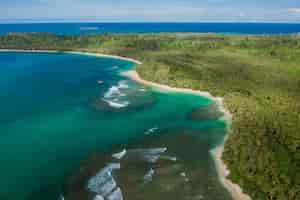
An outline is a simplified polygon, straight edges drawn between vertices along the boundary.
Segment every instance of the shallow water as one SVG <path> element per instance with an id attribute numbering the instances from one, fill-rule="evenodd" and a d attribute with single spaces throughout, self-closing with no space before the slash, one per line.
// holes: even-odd
<path id="1" fill-rule="evenodd" d="M 130 63 L 119 60 L 67 54 L 0 53 L 0 199 L 18 200 L 22 199 L 39 200 L 58 199 L 62 194 L 67 199 L 81 199 L 94 198 L 95 194 L 87 189 L 88 180 L 94 176 L 100 170 L 112 161 L 111 154 L 116 153 L 124 149 L 168 148 L 166 155 L 179 158 L 175 161 L 166 162 L 159 160 L 157 164 L 149 163 L 138 164 L 132 159 L 121 160 L 121 168 L 116 174 L 116 181 L 122 192 L 125 199 L 174 199 L 174 195 L 183 199 L 199 199 L 208 197 L 210 199 L 230 199 L 228 194 L 220 185 L 217 179 L 215 169 L 208 151 L 222 140 L 225 134 L 226 124 L 218 119 L 220 113 L 212 111 L 215 107 L 210 100 L 194 95 L 161 92 L 145 87 L 118 75 L 120 71 L 129 69 L 134 66 Z M 143 183 L 143 178 L 150 166 L 155 171 L 148 184 Z M 175 165 L 176 171 L 166 172 Z M 182 183 L 186 189 L 179 191 Z M 190 175 L 190 182 L 183 182 Z M 167 188 L 162 186 L 170 184 Z"/>

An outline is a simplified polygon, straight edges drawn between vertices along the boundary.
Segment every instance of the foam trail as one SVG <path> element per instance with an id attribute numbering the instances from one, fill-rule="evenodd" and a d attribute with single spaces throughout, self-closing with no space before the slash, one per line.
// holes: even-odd
<path id="1" fill-rule="evenodd" d="M 150 129 L 149 129 L 144 133 L 147 135 L 148 135 L 152 133 L 153 133 L 158 130 L 158 127 L 154 127 Z"/>
<path id="2" fill-rule="evenodd" d="M 110 98 L 116 95 L 119 95 L 120 93 L 120 91 L 118 87 L 117 86 L 113 86 L 110 88 L 109 89 L 104 95 L 104 98 Z"/>
<path id="3" fill-rule="evenodd" d="M 121 160 L 119 159 L 121 159 L 125 156 L 127 152 L 125 148 L 124 150 L 118 153 L 112 155 L 113 158 Z"/>
<path id="4" fill-rule="evenodd" d="M 110 178 L 102 185 L 100 186 L 102 187 L 98 187 L 96 192 L 99 194 L 103 195 L 101 196 L 105 196 L 107 195 L 112 191 L 113 191 L 114 188 L 116 188 L 117 184 L 113 177 L 111 175 Z"/>
<path id="5" fill-rule="evenodd" d="M 162 159 L 168 160 L 176 162 L 177 160 L 177 158 L 176 157 L 166 156 L 161 156 L 161 160 Z"/>
<path id="6" fill-rule="evenodd" d="M 127 155 L 130 156 L 135 157 L 137 160 L 144 161 L 152 163 L 154 163 L 159 159 L 161 155 L 159 154 L 165 153 L 167 150 L 167 148 L 155 148 L 151 149 L 140 149 L 128 150 Z"/>
<path id="7" fill-rule="evenodd" d="M 88 184 L 87 188 L 91 191 L 101 195 L 106 195 L 110 192 L 116 187 L 116 183 L 111 174 L 113 170 L 119 170 L 120 168 L 120 163 L 112 163 L 107 166 L 99 171 L 96 175 L 97 176 L 92 177 L 88 182 Z"/>
<path id="8" fill-rule="evenodd" d="M 94 199 L 95 200 L 104 200 L 103 196 L 99 195 L 96 195 Z"/>
<path id="9" fill-rule="evenodd" d="M 107 200 L 123 200 L 123 197 L 122 192 L 120 188 L 118 188 L 115 190 L 106 197 Z"/>
<path id="10" fill-rule="evenodd" d="M 108 103 L 110 107 L 119 108 L 127 107 L 130 103 L 130 102 L 123 99 L 120 97 L 126 97 L 127 95 L 127 94 L 122 92 L 122 90 L 126 89 L 130 88 L 129 87 L 126 81 L 122 80 L 123 81 L 119 81 L 117 86 L 113 86 L 109 88 L 107 92 L 105 93 L 103 98 L 102 100 L 107 103 Z"/>
<path id="11" fill-rule="evenodd" d="M 116 108 L 122 108 L 127 107 L 130 103 L 127 101 L 121 102 L 111 101 L 104 99 L 102 100 L 109 104 L 109 106 Z"/>
<path id="12" fill-rule="evenodd" d="M 163 148 L 155 148 L 147 150 L 145 150 L 152 154 L 158 154 L 163 153 L 167 151 L 167 148 L 165 147 Z"/>
<path id="13" fill-rule="evenodd" d="M 145 160 L 151 163 L 153 163 L 157 162 L 157 161 L 160 157 L 160 155 L 145 155 L 144 158 Z"/>
<path id="14" fill-rule="evenodd" d="M 128 89 L 129 87 L 127 83 L 127 81 L 123 80 L 121 81 L 119 81 L 118 86 L 118 88 L 124 89 Z"/>
<path id="15" fill-rule="evenodd" d="M 147 154 L 149 155 L 165 153 L 167 150 L 167 148 L 154 148 L 150 149 L 136 149 L 130 150 L 127 152 L 134 153 L 144 154 L 148 155 Z"/>
<path id="16" fill-rule="evenodd" d="M 146 173 L 148 174 L 145 174 L 144 179 L 145 184 L 146 183 L 152 181 L 153 176 L 155 172 L 152 168 Z"/>

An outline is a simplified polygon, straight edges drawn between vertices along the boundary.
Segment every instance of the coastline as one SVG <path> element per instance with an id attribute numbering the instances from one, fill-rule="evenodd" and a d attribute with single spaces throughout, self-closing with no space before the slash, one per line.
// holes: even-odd
<path id="1" fill-rule="evenodd" d="M 222 184 L 227 190 L 231 195 L 234 200 L 251 200 L 251 197 L 243 192 L 241 187 L 237 184 L 234 183 L 227 178 L 230 173 L 222 159 L 222 155 L 224 150 L 224 145 L 228 136 L 229 135 L 227 135 L 224 140 L 224 143 L 211 150 L 210 152 L 214 160 L 216 167 L 217 172 L 218 174 L 219 180 Z"/>
<path id="2" fill-rule="evenodd" d="M 219 109 L 224 115 L 224 120 L 229 124 L 231 123 L 232 115 L 225 107 L 223 102 L 223 98 L 217 97 L 212 96 L 209 92 L 204 92 L 190 89 L 182 88 L 176 88 L 144 80 L 143 80 L 135 70 L 130 70 L 121 73 L 121 75 L 139 83 L 155 88 L 159 89 L 163 91 L 172 92 L 186 93 L 203 96 L 217 103 Z M 211 154 L 215 163 L 216 168 L 219 180 L 231 195 L 234 200 L 252 200 L 249 196 L 243 193 L 242 189 L 239 185 L 235 184 L 228 179 L 227 178 L 230 172 L 227 168 L 225 164 L 222 159 L 222 155 L 224 150 L 224 145 L 228 136 L 228 134 L 224 139 L 223 143 L 218 146 L 214 149 L 210 151 Z M 32 50 L 10 49 L 0 49 L 0 53 L 3 52 L 10 52 L 33 53 L 65 53 L 82 55 L 99 57 L 110 58 L 128 61 L 139 65 L 142 64 L 140 61 L 133 59 L 125 57 L 105 54 L 99 53 L 94 53 L 74 51 L 69 51 L 47 50 Z"/>
<path id="3" fill-rule="evenodd" d="M 31 50 L 13 49 L 0 49 L 0 52 L 12 52 L 29 53 L 64 53 L 73 54 L 82 55 L 98 57 L 106 58 L 110 58 L 132 62 L 136 64 L 142 64 L 140 61 L 130 58 L 119 56 L 106 54 L 98 53 L 81 52 L 79 51 L 67 51 L 49 50 Z"/>
<path id="4" fill-rule="evenodd" d="M 216 102 L 218 106 L 220 111 L 224 114 L 223 120 L 227 122 L 230 126 L 232 119 L 232 115 L 225 107 L 223 102 L 223 98 L 213 96 L 208 92 L 199 91 L 190 89 L 182 88 L 176 88 L 148 81 L 142 79 L 134 69 L 129 71 L 125 71 L 120 74 L 124 76 L 130 78 L 130 79 L 142 84 L 159 89 L 163 91 L 172 92 L 186 93 L 190 94 L 199 95 L 207 98 L 211 100 Z M 251 200 L 250 196 L 244 193 L 243 193 L 242 189 L 239 185 L 234 183 L 227 178 L 230 173 L 222 159 L 222 155 L 224 150 L 224 145 L 228 136 L 227 134 L 222 143 L 214 149 L 211 150 L 210 153 L 212 156 L 215 163 L 216 168 L 219 180 L 225 188 L 231 195 L 234 200 Z M 229 133 L 230 135 L 230 131 L 228 128 Z"/>

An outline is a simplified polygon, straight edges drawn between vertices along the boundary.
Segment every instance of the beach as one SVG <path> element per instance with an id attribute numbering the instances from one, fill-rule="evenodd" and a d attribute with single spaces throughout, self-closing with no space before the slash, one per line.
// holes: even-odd
<path id="1" fill-rule="evenodd" d="M 148 81 L 142 79 L 135 70 L 131 70 L 122 73 L 122 75 L 127 77 L 138 82 L 161 90 L 161 91 L 174 92 L 180 92 L 203 96 L 212 100 L 216 102 L 218 106 L 220 111 L 224 113 L 224 119 L 230 126 L 232 118 L 232 114 L 224 107 L 223 98 L 218 97 L 214 97 L 208 92 L 197 91 L 195 90 L 183 88 L 176 88 Z M 227 136 L 222 144 L 210 151 L 216 166 L 217 173 L 220 181 L 224 187 L 228 190 L 234 200 L 252 200 L 248 195 L 243 193 L 242 189 L 239 185 L 235 184 L 227 178 L 230 172 L 227 168 L 225 164 L 222 159 L 222 155 L 224 150 L 224 145 L 228 136 Z M 228 134 L 231 132 L 228 130 Z"/>
<path id="2" fill-rule="evenodd" d="M 100 53 L 91 53 L 87 52 L 71 51 L 67 51 L 49 50 L 34 50 L 10 49 L 0 49 L 0 52 L 12 52 L 29 53 L 65 53 L 74 54 L 90 56 L 101 57 L 107 58 L 111 58 L 116 59 L 123 60 L 135 63 L 136 64 L 141 64 L 141 62 L 137 60 L 130 58 L 120 56 L 104 54 Z"/>
<path id="3" fill-rule="evenodd" d="M 234 200 L 251 200 L 251 199 L 247 194 L 243 193 L 242 189 L 239 185 L 235 184 L 227 178 L 230 173 L 230 172 L 227 168 L 222 159 L 222 155 L 224 150 L 224 144 L 221 145 L 210 151 L 210 152 L 213 157 L 216 167 L 219 179 L 223 186 L 229 191 L 231 195 Z"/>

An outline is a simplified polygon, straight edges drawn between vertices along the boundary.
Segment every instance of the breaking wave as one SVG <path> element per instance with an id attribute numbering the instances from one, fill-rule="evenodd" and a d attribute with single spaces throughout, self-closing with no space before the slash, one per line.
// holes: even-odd
<path id="1" fill-rule="evenodd" d="M 120 159 L 119 160 L 121 159 L 126 155 L 127 151 L 125 148 L 124 150 L 118 153 L 113 154 L 112 157 L 116 159 Z"/>
<path id="2" fill-rule="evenodd" d="M 128 89 L 129 87 L 129 86 L 125 80 L 123 80 L 118 82 L 118 85 L 115 85 L 109 88 L 107 92 L 104 95 L 102 100 L 107 103 L 108 103 L 109 106 L 115 108 L 122 108 L 126 107 L 131 103 L 127 100 L 123 98 L 127 96 L 127 95 L 123 90 Z"/>
<path id="3" fill-rule="evenodd" d="M 104 101 L 109 104 L 109 106 L 116 108 L 122 108 L 127 107 L 130 103 L 127 101 L 118 102 L 114 100 L 111 101 L 103 99 L 103 101 Z"/>
<path id="4" fill-rule="evenodd" d="M 144 182 L 147 183 L 152 181 L 154 173 L 156 172 L 151 168 L 144 176 Z"/>
<path id="5" fill-rule="evenodd" d="M 151 128 L 144 132 L 145 135 L 148 135 L 154 133 L 158 130 L 158 127 L 155 127 Z"/>
<path id="6" fill-rule="evenodd" d="M 91 178 L 88 182 L 87 188 L 91 191 L 97 194 L 94 199 L 99 200 L 105 199 L 110 200 L 121 200 L 124 198 L 120 189 L 117 185 L 117 183 L 112 175 L 113 171 L 118 170 L 121 168 L 120 163 L 112 163 L 110 164 L 109 164 L 98 172 L 95 176 Z"/>
<path id="7" fill-rule="evenodd" d="M 104 98 L 112 98 L 118 96 L 119 96 L 123 93 L 121 93 L 119 87 L 117 86 L 113 86 L 110 88 L 109 89 L 104 95 Z"/>
<path id="8" fill-rule="evenodd" d="M 119 88 L 126 89 L 130 88 L 129 87 L 126 80 L 123 80 L 118 83 Z"/>

